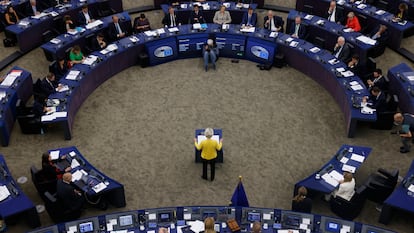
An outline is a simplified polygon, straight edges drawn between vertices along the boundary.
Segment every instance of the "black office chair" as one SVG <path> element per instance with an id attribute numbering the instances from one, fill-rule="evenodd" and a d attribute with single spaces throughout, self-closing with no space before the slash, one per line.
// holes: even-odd
<path id="1" fill-rule="evenodd" d="M 93 51 L 92 46 L 92 42 L 96 37 L 96 35 L 94 34 L 90 34 L 86 36 L 85 39 L 86 43 L 85 48 L 85 53 L 88 54 L 92 53 Z"/>
<path id="2" fill-rule="evenodd" d="M 46 43 L 53 39 L 53 38 L 57 36 L 57 34 L 51 30 L 47 30 L 42 33 L 42 37 L 43 43 Z"/>
<path id="3" fill-rule="evenodd" d="M 397 111 L 399 101 L 397 95 L 392 95 L 388 93 L 387 96 L 387 111 L 383 112 L 377 112 L 377 121 L 371 124 L 371 128 L 379 130 L 391 130 L 394 124 L 394 115 Z"/>
<path id="4" fill-rule="evenodd" d="M 107 0 L 103 0 L 102 2 L 101 0 L 98 9 L 98 15 L 100 18 L 112 15 L 116 13 L 116 11 L 110 7 L 109 1 Z"/>
<path id="5" fill-rule="evenodd" d="M 369 27 L 368 20 L 366 16 L 361 14 L 357 14 L 357 17 L 359 21 L 361 28 L 360 33 L 365 34 L 370 32 L 371 28 Z"/>
<path id="6" fill-rule="evenodd" d="M 64 208 L 62 203 L 56 196 L 56 194 L 52 194 L 48 192 L 44 192 L 45 202 L 45 208 L 52 220 L 56 223 L 71 221 L 78 219 L 81 215 L 82 211 L 80 210 L 68 210 Z"/>
<path id="7" fill-rule="evenodd" d="M 325 50 L 325 39 L 324 39 L 320 37 L 316 36 L 313 41 L 313 44 L 323 50 L 324 48 Z"/>
<path id="8" fill-rule="evenodd" d="M 397 184 L 398 180 L 399 171 L 400 170 L 396 169 L 391 172 L 381 168 L 375 173 L 370 175 L 364 185 L 368 188 L 367 195 L 367 199 L 377 203 L 382 204 L 394 190 L 394 189 Z"/>
<path id="9" fill-rule="evenodd" d="M 303 10 L 304 12 L 309 14 L 313 14 L 313 9 L 315 8 L 311 5 L 304 5 L 304 9 Z"/>
<path id="10" fill-rule="evenodd" d="M 375 4 L 377 8 L 385 11 L 388 11 L 388 1 L 380 0 L 379 1 L 378 0 L 376 4 Z"/>
<path id="11" fill-rule="evenodd" d="M 44 175 L 43 174 L 43 170 L 38 170 L 33 164 L 30 169 L 32 181 L 41 198 L 45 201 L 46 201 L 46 197 L 44 195 L 45 192 L 54 193 L 56 192 L 57 179 L 56 178 L 51 180 L 46 179 Z"/>
<path id="12" fill-rule="evenodd" d="M 338 216 L 344 219 L 348 220 L 352 220 L 356 218 L 360 213 L 365 203 L 366 199 L 367 191 L 367 187 L 363 185 L 356 190 L 355 189 L 355 193 L 353 196 L 350 201 L 348 201 L 338 196 L 336 197 L 331 197 L 330 201 L 330 205 L 331 211 L 335 213 Z"/>

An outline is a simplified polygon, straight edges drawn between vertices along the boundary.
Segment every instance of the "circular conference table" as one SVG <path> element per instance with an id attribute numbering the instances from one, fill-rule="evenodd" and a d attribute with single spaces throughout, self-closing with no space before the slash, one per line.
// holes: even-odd
<path id="1" fill-rule="evenodd" d="M 64 130 L 64 138 L 69 141 L 72 137 L 72 129 L 77 111 L 89 95 L 102 83 L 121 71 L 139 63 L 147 63 L 151 66 L 179 59 L 201 57 L 202 46 L 210 36 L 214 36 L 220 51 L 220 56 L 239 59 L 244 59 L 263 64 L 272 64 L 276 53 L 282 53 L 287 64 L 309 76 L 327 90 L 336 101 L 344 115 L 347 137 L 354 137 L 358 121 L 376 122 L 376 114 L 362 114 L 360 109 L 353 107 L 355 101 L 369 93 L 358 76 L 344 74 L 347 65 L 335 59 L 328 51 L 319 49 L 309 42 L 293 38 L 288 35 L 281 33 L 276 34 L 264 29 L 257 28 L 251 32 L 241 32 L 239 25 L 230 25 L 229 29 L 224 31 L 220 25 L 208 24 L 208 28 L 204 30 L 194 30 L 191 25 L 183 25 L 176 28 L 163 28 L 127 37 L 115 42 L 104 50 L 93 52 L 89 57 L 87 64 L 78 64 L 73 67 L 66 77 L 61 79 L 60 83 L 64 85 L 66 90 L 49 95 L 49 99 L 58 99 L 57 113 L 41 118 L 44 124 L 56 123 L 61 124 Z"/>

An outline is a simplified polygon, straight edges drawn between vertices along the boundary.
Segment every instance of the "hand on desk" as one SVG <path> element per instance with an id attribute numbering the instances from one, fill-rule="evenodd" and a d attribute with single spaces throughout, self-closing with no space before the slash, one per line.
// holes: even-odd
<path id="1" fill-rule="evenodd" d="M 220 140 L 220 143 L 224 142 L 223 141 L 222 137 Z"/>
<path id="2" fill-rule="evenodd" d="M 71 171 L 72 168 L 70 166 L 66 168 L 65 167 L 65 172 L 67 172 Z"/>

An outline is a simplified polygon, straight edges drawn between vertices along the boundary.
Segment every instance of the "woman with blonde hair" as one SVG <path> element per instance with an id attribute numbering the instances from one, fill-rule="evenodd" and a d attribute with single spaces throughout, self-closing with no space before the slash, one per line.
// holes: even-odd
<path id="1" fill-rule="evenodd" d="M 303 212 L 307 213 L 311 213 L 312 207 L 312 201 L 311 199 L 307 197 L 307 189 L 303 186 L 302 186 L 298 188 L 298 190 L 297 195 L 293 198 L 292 203 L 292 211 Z"/>
<path id="2" fill-rule="evenodd" d="M 334 190 L 333 195 L 334 197 L 338 196 L 348 201 L 350 201 L 355 192 L 354 190 L 355 188 L 355 180 L 353 177 L 352 173 L 348 172 L 344 172 L 343 175 L 344 179 L 339 182 L 339 187 L 335 192 Z"/>
<path id="3" fill-rule="evenodd" d="M 222 146 L 222 140 L 221 138 L 219 143 L 211 138 L 214 134 L 214 130 L 211 128 L 206 128 L 204 134 L 206 138 L 206 139 L 198 143 L 197 142 L 197 138 L 194 138 L 195 148 L 196 146 L 197 150 L 201 150 L 201 156 L 203 164 L 203 171 L 202 178 L 207 180 L 207 165 L 210 164 L 211 174 L 211 181 L 213 181 L 215 176 L 215 161 L 217 157 L 217 150 L 221 150 Z"/>
<path id="4" fill-rule="evenodd" d="M 216 231 L 214 229 L 215 221 L 213 217 L 207 217 L 204 221 L 204 229 L 205 227 L 204 233 L 216 233 Z"/>

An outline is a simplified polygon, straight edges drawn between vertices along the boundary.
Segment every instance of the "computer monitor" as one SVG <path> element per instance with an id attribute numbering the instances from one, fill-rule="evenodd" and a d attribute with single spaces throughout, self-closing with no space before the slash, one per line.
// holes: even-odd
<path id="1" fill-rule="evenodd" d="M 203 210 L 202 211 L 202 218 L 203 220 L 207 218 L 208 217 L 213 217 L 216 221 L 217 217 L 217 210 L 215 209 L 205 209 Z"/>
<path id="2" fill-rule="evenodd" d="M 170 212 L 161 212 L 159 213 L 158 214 L 158 222 L 171 222 L 172 220 L 172 213 Z"/>
<path id="3" fill-rule="evenodd" d="M 325 224 L 325 232 L 339 233 L 341 228 L 341 224 L 339 222 L 333 221 L 326 221 Z"/>
<path id="4" fill-rule="evenodd" d="M 261 220 L 261 213 L 259 212 L 248 212 L 247 215 L 247 221 L 252 222 L 256 222 L 254 221 L 260 222 Z"/>
<path id="5" fill-rule="evenodd" d="M 79 232 L 82 233 L 89 233 L 94 231 L 94 226 L 92 220 L 91 222 L 87 222 L 81 223 L 79 225 Z"/>
<path id="6" fill-rule="evenodd" d="M 122 227 L 132 227 L 134 224 L 133 215 L 122 215 L 124 216 L 119 216 L 119 226 Z"/>
<path id="7" fill-rule="evenodd" d="M 361 232 L 362 233 L 394 233 L 394 232 L 383 229 L 376 227 L 365 225 L 363 225 Z"/>
<path id="8" fill-rule="evenodd" d="M 283 227 L 299 228 L 297 227 L 299 227 L 302 220 L 302 217 L 300 215 L 290 214 L 284 214 L 282 223 Z"/>

